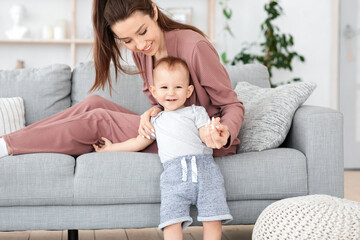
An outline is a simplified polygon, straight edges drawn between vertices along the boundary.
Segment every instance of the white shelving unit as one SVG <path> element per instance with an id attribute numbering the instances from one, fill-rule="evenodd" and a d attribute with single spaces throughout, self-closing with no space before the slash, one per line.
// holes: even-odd
<path id="1" fill-rule="evenodd" d="M 0 43 L 9 44 L 51 44 L 56 45 L 61 44 L 66 45 L 70 45 L 71 57 L 71 66 L 75 68 L 76 62 L 76 51 L 77 45 L 91 45 L 93 44 L 93 40 L 89 39 L 80 39 L 76 38 L 76 5 L 77 1 L 76 0 L 72 0 L 72 6 L 71 10 L 72 12 L 71 25 L 70 38 L 61 40 L 57 40 L 49 39 L 51 40 L 39 39 L 28 39 L 16 40 L 4 39 L 0 39 Z"/>
<path id="2" fill-rule="evenodd" d="M 33 39 L 12 40 L 8 39 L 0 39 L 0 44 L 37 44 L 42 45 L 40 44 L 59 45 L 70 45 L 71 67 L 75 67 L 76 63 L 77 51 L 77 45 L 93 45 L 93 39 L 82 39 L 76 38 L 76 28 L 77 30 L 76 20 L 77 0 L 72 0 L 72 8 L 71 6 L 72 15 L 70 24 L 71 26 L 70 36 L 68 39 L 58 40 Z M 215 41 L 215 0 L 207 0 L 207 27 L 208 25 L 207 33 L 210 39 L 209 39 L 213 44 Z"/>

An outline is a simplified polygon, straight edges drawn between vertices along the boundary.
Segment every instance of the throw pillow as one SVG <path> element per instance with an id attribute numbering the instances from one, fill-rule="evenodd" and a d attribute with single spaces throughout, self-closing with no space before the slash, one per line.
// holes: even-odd
<path id="1" fill-rule="evenodd" d="M 30 125 L 64 110 L 71 106 L 71 69 L 70 67 L 64 64 L 52 64 L 50 65 L 38 68 L 31 68 L 7 70 L 0 69 L 0 97 L 5 98 L 15 97 L 20 97 L 24 100 L 26 111 L 25 113 L 26 125 Z"/>
<path id="2" fill-rule="evenodd" d="M 239 135 L 241 142 L 238 152 L 261 151 L 278 147 L 285 139 L 291 126 L 293 116 L 298 107 L 305 102 L 316 87 L 316 84 L 311 82 L 303 82 L 284 85 L 276 88 L 261 88 L 250 84 L 246 82 L 239 82 L 236 86 L 235 91 L 240 101 L 243 102 L 245 109 L 245 114 L 243 123 Z"/>
<path id="3" fill-rule="evenodd" d="M 15 98 L 0 98 L 0 136 L 2 136 L 18 130 L 24 127 L 25 127 L 25 117 L 24 102 L 22 98 L 18 97 L 13 97 Z"/>

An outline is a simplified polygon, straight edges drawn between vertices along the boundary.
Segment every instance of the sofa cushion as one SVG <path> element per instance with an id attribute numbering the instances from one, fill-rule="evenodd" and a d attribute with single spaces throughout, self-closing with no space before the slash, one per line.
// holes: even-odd
<path id="1" fill-rule="evenodd" d="M 74 204 L 106 204 L 129 203 L 156 203 L 160 202 L 160 188 L 159 177 L 162 171 L 162 166 L 157 154 L 153 154 L 137 152 L 103 152 L 99 153 L 91 153 L 82 155 L 77 158 L 74 187 Z"/>
<path id="2" fill-rule="evenodd" d="M 122 73 L 119 73 L 118 80 L 116 83 L 115 78 L 114 68 L 111 64 L 111 76 L 113 89 L 112 90 L 112 95 L 111 97 L 107 86 L 104 90 L 99 90 L 92 92 L 94 93 L 89 93 L 89 91 L 93 85 L 95 78 L 95 70 L 93 61 L 80 64 L 74 69 L 72 79 L 72 93 L 71 97 L 73 105 L 81 101 L 91 94 L 97 94 L 122 106 L 138 114 L 142 114 L 151 107 L 148 99 L 145 94 L 142 93 L 143 82 L 139 74 L 134 75 L 130 75 Z M 128 70 L 133 72 L 137 71 L 137 67 L 133 67 Z"/>
<path id="3" fill-rule="evenodd" d="M 25 112 L 26 126 L 57 113 L 71 106 L 70 92 L 71 90 L 71 70 L 69 66 L 62 64 L 54 64 L 52 65 L 40 68 L 33 68 L 17 70 L 0 70 L 0 84 L 1 82 L 0 95 L 1 98 L 8 97 L 19 97 L 23 98 L 25 106 Z"/>
<path id="4" fill-rule="evenodd" d="M 110 204 L 143 203 L 160 203 L 160 185 L 159 178 L 163 169 L 157 154 L 117 152 L 115 153 L 105 152 L 103 153 L 91 153 L 80 156 L 77 160 L 74 191 L 74 204 Z M 216 160 L 225 179 L 225 186 L 227 193 L 227 199 L 231 201 L 236 200 L 271 199 L 279 199 L 307 194 L 307 183 L 306 158 L 302 153 L 296 150 L 283 148 L 265 151 L 257 153 L 247 153 L 218 158 Z"/>
<path id="5" fill-rule="evenodd" d="M 4 157 L 0 159 L 0 206 L 25 206 L 34 205 L 38 206 L 45 205 L 71 205 L 73 200 L 73 187 L 75 160 L 73 157 L 64 154 L 44 153 L 39 153 L 35 154 L 28 154 Z"/>
<path id="6" fill-rule="evenodd" d="M 225 157 L 217 158 L 217 162 L 225 179 L 225 186 L 227 193 L 227 199 L 231 201 L 234 200 L 253 200 L 276 199 L 281 199 L 296 196 L 300 196 L 308 194 L 307 181 L 307 173 L 306 156 L 298 150 L 287 148 L 278 148 L 259 152 L 252 152 L 233 155 Z"/>
<path id="7" fill-rule="evenodd" d="M 316 87 L 316 84 L 312 82 L 304 82 L 289 84 L 270 89 L 266 88 L 261 88 L 246 82 L 238 82 L 235 91 L 239 99 L 239 100 L 243 102 L 245 109 L 245 114 L 243 123 L 239 135 L 241 143 L 237 152 L 261 151 L 266 149 L 277 148 L 283 143 L 290 129 L 294 113 L 300 105 L 302 105 L 310 95 Z"/>

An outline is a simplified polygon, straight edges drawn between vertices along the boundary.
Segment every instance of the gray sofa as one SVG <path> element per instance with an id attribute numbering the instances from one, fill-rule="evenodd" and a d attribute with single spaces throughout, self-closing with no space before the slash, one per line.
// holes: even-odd
<path id="1" fill-rule="evenodd" d="M 159 222 L 160 191 L 159 179 L 162 169 L 158 156 L 155 154 L 125 153 L 90 153 L 79 156 L 49 153 L 29 154 L 0 158 L 0 231 L 29 230 L 98 229 L 156 227 Z M 340 112 L 327 108 L 312 106 L 302 106 L 296 111 L 290 132 L 280 148 L 257 152 L 252 152 L 217 158 L 216 161 L 224 175 L 229 207 L 234 218 L 231 224 L 254 224 L 257 218 L 264 208 L 275 201 L 286 198 L 312 194 L 326 194 L 343 198 L 343 117 Z M 94 67 L 92 62 L 78 65 L 73 71 L 66 65 L 53 65 L 39 69 L 0 71 L 0 97 L 11 97 L 20 96 L 24 99 L 26 112 L 26 123 L 30 124 L 56 113 L 77 103 L 86 97 L 94 79 Z M 140 114 L 150 107 L 146 96 L 142 94 L 142 81 L 138 75 L 121 75 L 119 80 L 114 86 L 115 90 L 111 99 L 107 91 L 96 93 Z M 239 81 L 245 81 L 264 87 L 269 87 L 267 69 L 260 65 L 240 65 L 227 68 L 233 85 Z M 196 220 L 196 209 L 192 209 L 192 215 Z"/>

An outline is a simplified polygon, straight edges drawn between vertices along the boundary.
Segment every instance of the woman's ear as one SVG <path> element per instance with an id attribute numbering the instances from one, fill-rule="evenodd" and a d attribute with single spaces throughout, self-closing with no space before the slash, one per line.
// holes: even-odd
<path id="1" fill-rule="evenodd" d="M 155 23 L 157 21 L 158 17 L 158 9 L 155 3 L 152 3 L 154 14 L 154 18 L 153 16 Z"/>
<path id="2" fill-rule="evenodd" d="M 187 94 L 186 98 L 188 98 L 192 95 L 194 88 L 194 86 L 193 85 L 189 85 L 187 90 Z"/>

